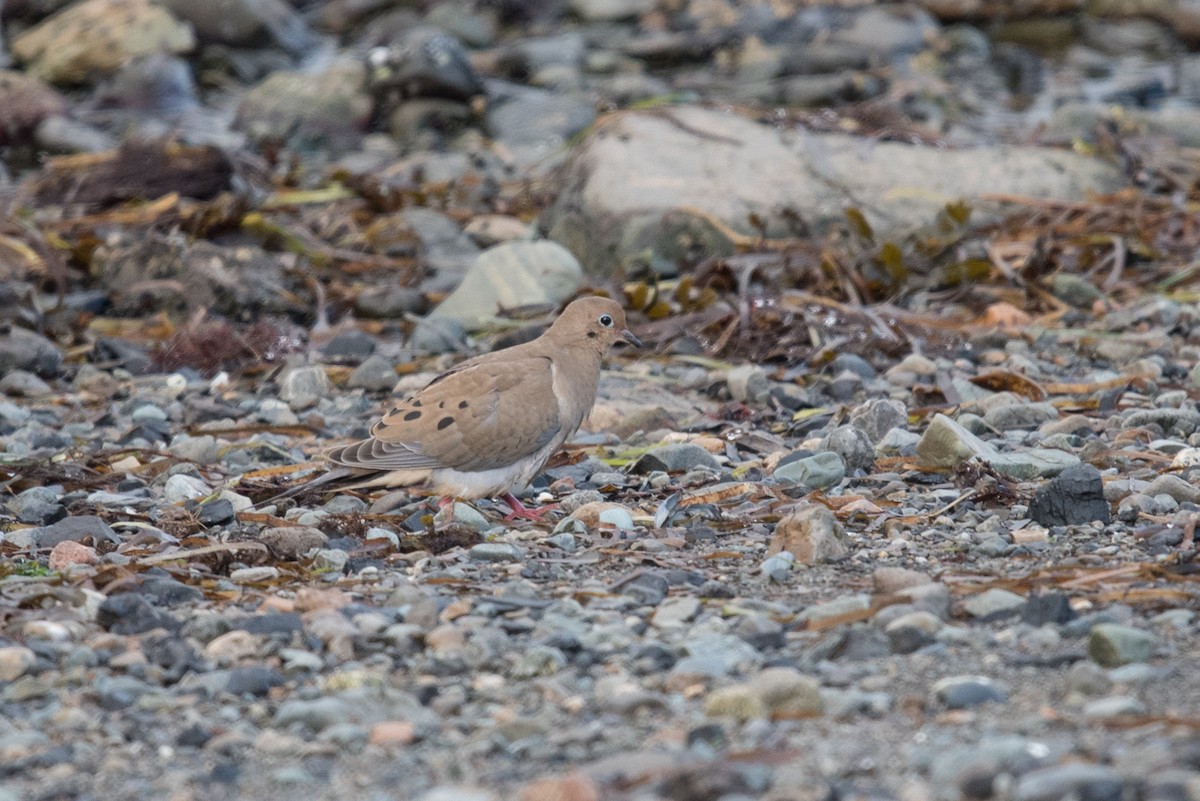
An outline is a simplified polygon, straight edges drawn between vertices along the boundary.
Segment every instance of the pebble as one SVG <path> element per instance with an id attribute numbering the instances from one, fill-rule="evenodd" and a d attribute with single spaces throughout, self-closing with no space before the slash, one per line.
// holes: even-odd
<path id="1" fill-rule="evenodd" d="M 9 682 L 15 681 L 26 674 L 36 665 L 37 659 L 35 653 L 28 648 L 20 646 L 5 646 L 0 648 L 0 681 Z"/>
<path id="2" fill-rule="evenodd" d="M 690 471 L 700 467 L 718 470 L 720 465 L 711 454 L 700 446 L 689 443 L 683 443 L 663 446 L 649 451 L 638 459 L 631 468 L 631 473 L 646 474 L 655 471 L 661 471 L 669 473 Z"/>
<path id="3" fill-rule="evenodd" d="M 1068 796 L 1099 801 L 1118 801 L 1122 796 L 1123 783 L 1119 775 L 1110 767 L 1079 762 L 1035 769 L 1021 776 L 1012 791 L 1013 801 L 1053 801 Z"/>
<path id="4" fill-rule="evenodd" d="M 270 581 L 279 577 L 280 573 L 278 569 L 272 566 L 259 566 L 257 567 L 251 567 L 241 568 L 230 571 L 229 576 L 231 582 L 249 584 Z"/>
<path id="5" fill-rule="evenodd" d="M 849 555 L 848 538 L 843 527 L 828 508 L 817 504 L 792 511 L 777 523 L 768 548 L 769 555 L 787 551 L 793 555 L 794 561 L 809 565 L 840 560 Z"/>
<path id="6" fill-rule="evenodd" d="M 665 629 L 676 629 L 681 628 L 696 617 L 702 608 L 699 599 L 692 597 L 670 598 L 658 605 L 650 619 L 650 624 L 656 628 Z"/>
<path id="7" fill-rule="evenodd" d="M 774 471 L 774 477 L 778 480 L 796 483 L 815 489 L 827 489 L 840 483 L 846 477 L 846 464 L 838 453 L 825 452 L 789 461 L 781 461 Z"/>
<path id="8" fill-rule="evenodd" d="M 178 504 L 187 501 L 205 497 L 212 494 L 212 489 L 201 479 L 182 474 L 176 474 L 168 478 L 163 487 L 163 499 L 168 503 Z"/>
<path id="9" fill-rule="evenodd" d="M 1145 662 L 1151 658 L 1158 640 L 1152 633 L 1133 627 L 1112 623 L 1102 623 L 1093 627 L 1088 637 L 1087 647 L 1089 656 L 1098 664 L 1105 667 L 1117 667 L 1135 662 Z"/>
<path id="10" fill-rule="evenodd" d="M 298 367 L 290 370 L 284 375 L 280 385 L 279 398 L 293 411 L 303 410 L 316 404 L 319 400 L 328 396 L 331 390 L 331 384 L 323 367 L 313 365 Z"/>
<path id="11" fill-rule="evenodd" d="M 977 676 L 956 676 L 942 679 L 934 683 L 932 689 L 936 698 L 948 709 L 965 709 L 987 703 L 1003 703 L 1008 699 L 1008 693 L 987 677 Z"/>
<path id="12" fill-rule="evenodd" d="M 1084 717 L 1093 720 L 1100 720 L 1129 715 L 1142 715 L 1146 713 L 1146 706 L 1138 699 L 1127 696 L 1110 696 L 1112 697 L 1100 698 L 1086 703 L 1081 710 Z"/>
<path id="13" fill-rule="evenodd" d="M 975 618 L 991 618 L 1018 613 L 1024 608 L 1027 602 L 1025 598 L 1009 591 L 998 588 L 992 588 L 969 598 L 963 602 L 963 610 Z"/>
<path id="14" fill-rule="evenodd" d="M 353 389 L 359 388 L 369 391 L 385 391 L 390 390 L 395 386 L 397 378 L 395 370 L 390 361 L 378 355 L 370 355 L 357 366 L 351 373 L 346 382 L 347 387 Z"/>
<path id="15" fill-rule="evenodd" d="M 524 555 L 522 551 L 518 546 L 507 543 L 481 543 L 471 547 L 468 552 L 471 561 L 500 563 L 518 561 L 522 559 Z"/>

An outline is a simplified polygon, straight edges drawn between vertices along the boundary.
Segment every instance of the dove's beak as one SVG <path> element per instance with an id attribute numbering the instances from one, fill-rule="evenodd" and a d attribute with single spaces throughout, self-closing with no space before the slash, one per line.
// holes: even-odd
<path id="1" fill-rule="evenodd" d="M 632 332 L 627 329 L 622 329 L 620 332 L 620 337 L 625 341 L 635 347 L 642 348 L 642 343 Z"/>

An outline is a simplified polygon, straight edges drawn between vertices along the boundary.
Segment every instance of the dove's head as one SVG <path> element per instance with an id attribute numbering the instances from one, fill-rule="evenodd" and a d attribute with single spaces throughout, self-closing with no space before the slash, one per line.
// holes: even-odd
<path id="1" fill-rule="evenodd" d="M 625 313 L 621 305 L 613 300 L 601 297 L 583 297 L 572 302 L 555 321 L 545 336 L 568 347 L 585 347 L 596 350 L 603 355 L 615 341 L 622 340 L 640 348 L 641 343 L 626 327 Z"/>

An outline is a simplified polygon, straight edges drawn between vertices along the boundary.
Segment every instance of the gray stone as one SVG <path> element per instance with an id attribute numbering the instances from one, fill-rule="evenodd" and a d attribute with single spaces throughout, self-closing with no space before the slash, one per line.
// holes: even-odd
<path id="1" fill-rule="evenodd" d="M 797 616 L 797 620 L 817 622 L 826 619 L 868 610 L 870 606 L 870 596 L 863 594 L 842 596 L 826 602 L 807 607 Z"/>
<path id="2" fill-rule="evenodd" d="M 357 316 L 373 319 L 400 319 L 409 314 L 423 313 L 426 308 L 426 303 L 419 289 L 388 284 L 383 286 L 368 287 L 354 297 L 354 308 Z"/>
<path id="3" fill-rule="evenodd" d="M 766 400 L 770 393 L 770 384 L 766 371 L 756 365 L 748 364 L 738 366 L 730 370 L 726 376 L 726 382 L 731 396 L 735 401 L 753 404 L 760 404 Z"/>
<path id="4" fill-rule="evenodd" d="M 173 439 L 168 449 L 171 454 L 179 458 L 205 465 L 215 463 L 220 455 L 220 447 L 215 437 L 208 435 L 189 436 L 182 434 Z"/>
<path id="5" fill-rule="evenodd" d="M 1094 720 L 1102 720 L 1115 717 L 1130 715 L 1144 715 L 1147 711 L 1146 706 L 1136 698 L 1128 696 L 1111 696 L 1094 700 L 1085 704 L 1081 711 L 1085 719 Z"/>
<path id="6" fill-rule="evenodd" d="M 1045 527 L 1074 525 L 1097 521 L 1107 524 L 1111 519 L 1109 504 L 1104 495 L 1104 488 L 1099 471 L 1091 464 L 1080 464 L 1069 467 L 1038 489 L 1029 507 L 1029 517 Z"/>
<path id="7" fill-rule="evenodd" d="M 1050 279 L 1050 290 L 1055 297 L 1077 308 L 1090 309 L 1095 302 L 1103 299 L 1103 293 L 1090 282 L 1074 273 L 1056 272 Z"/>
<path id="8" fill-rule="evenodd" d="M 512 562 L 521 560 L 524 556 L 523 552 L 518 546 L 507 543 L 480 543 L 471 547 L 468 552 L 468 556 L 472 561 L 481 562 Z"/>
<path id="9" fill-rule="evenodd" d="M 596 117 L 595 107 L 583 98 L 571 94 L 523 86 L 507 85 L 500 91 L 490 93 L 485 123 L 490 135 L 511 148 L 529 147 L 538 153 L 559 148 L 569 139 L 578 134 L 592 124 Z"/>
<path id="10" fill-rule="evenodd" d="M 452 524 L 477 532 L 487 531 L 491 526 L 490 521 L 476 509 L 468 504 L 460 502 L 455 502 L 445 506 L 438 510 L 434 517 L 434 527 L 443 527 Z"/>
<path id="11" fill-rule="evenodd" d="M 789 551 L 783 551 L 773 555 L 762 561 L 758 570 L 771 581 L 780 583 L 786 581 L 790 576 L 796 561 L 794 555 Z"/>
<path id="12" fill-rule="evenodd" d="M 1017 614 L 1026 604 L 1025 598 L 1010 591 L 998 588 L 992 588 L 973 596 L 963 602 L 963 609 L 974 618 L 988 618 L 1005 614 Z"/>
<path id="13" fill-rule="evenodd" d="M 1165 495 L 1169 496 L 1179 503 L 1189 502 L 1194 503 L 1200 503 L 1200 489 L 1177 475 L 1173 474 L 1163 474 L 1154 479 L 1144 490 L 1144 494 L 1152 496 Z"/>
<path id="14" fill-rule="evenodd" d="M 1021 776 L 1012 791 L 1012 801 L 1060 801 L 1065 798 L 1077 798 L 1089 801 L 1119 801 L 1123 797 L 1121 776 L 1110 767 L 1078 762 L 1072 762 L 1033 770 Z"/>
<path id="15" fill-rule="evenodd" d="M 985 458 L 986 463 L 999 473 L 1011 478 L 1024 481 L 1042 477 L 1050 477 L 1058 475 L 1070 467 L 1078 465 L 1082 462 L 1078 456 L 1060 450 L 1045 448 L 1034 448 L 1016 452 L 996 453 Z"/>
<path id="16" fill-rule="evenodd" d="M 206 497 L 214 491 L 201 479 L 192 476 L 181 474 L 169 476 L 163 487 L 163 498 L 166 503 L 177 504 L 186 501 Z"/>
<path id="17" fill-rule="evenodd" d="M 671 472 L 687 472 L 697 468 L 708 468 L 717 471 L 721 467 L 713 455 L 698 445 L 690 443 L 680 443 L 668 445 L 653 449 L 639 458 L 630 469 L 635 474 L 646 474 L 654 471 Z"/>
<path id="18" fill-rule="evenodd" d="M 386 391 L 391 389 L 396 385 L 397 375 L 390 361 L 380 355 L 371 355 L 358 365 L 351 373 L 347 380 L 347 387 L 364 389 L 370 391 Z"/>
<path id="19" fill-rule="evenodd" d="M 22 491 L 8 501 L 6 505 L 10 513 L 21 523 L 39 525 L 46 525 L 66 517 L 66 509 L 60 502 L 60 491 L 50 487 L 40 486 Z"/>
<path id="20" fill-rule="evenodd" d="M 933 684 L 932 689 L 936 698 L 949 709 L 965 709 L 987 703 L 1001 703 L 1007 700 L 1008 693 L 989 678 L 981 676 L 958 676 L 941 679 Z"/>
<path id="21" fill-rule="evenodd" d="M 276 557 L 285 560 L 296 560 L 313 550 L 324 546 L 328 539 L 326 535 L 318 529 L 310 526 L 280 526 L 282 527 L 264 529 L 258 536 L 258 540 L 266 545 Z"/>
<path id="22" fill-rule="evenodd" d="M 871 399 L 851 411 L 849 417 L 849 423 L 864 432 L 874 445 L 880 443 L 891 430 L 905 426 L 907 422 L 907 410 L 903 403 L 894 400 L 880 399 Z"/>
<path id="23" fill-rule="evenodd" d="M 839 455 L 849 470 L 860 470 L 869 471 L 875 463 L 874 443 L 864 431 L 853 425 L 843 425 L 833 430 L 825 440 L 824 447 L 828 450 Z"/>
<path id="24" fill-rule="evenodd" d="M 455 319 L 427 317 L 416 324 L 409 343 L 415 351 L 429 353 L 439 353 L 459 351 L 465 347 L 467 336 L 466 328 L 461 321 Z"/>
<path id="25" fill-rule="evenodd" d="M 1150 632 L 1128 626 L 1112 623 L 1102 623 L 1093 627 L 1088 637 L 1088 654 L 1095 662 L 1105 667 L 1116 667 L 1131 663 L 1148 661 L 1153 655 L 1157 640 L 1156 636 Z"/>
<path id="26" fill-rule="evenodd" d="M 256 141 L 285 140 L 290 148 L 303 152 L 327 149 L 334 153 L 347 151 L 359 146 L 373 108 L 373 102 L 364 84 L 362 65 L 342 60 L 317 73 L 275 71 L 245 93 L 237 111 L 235 126 Z"/>
<path id="27" fill-rule="evenodd" d="M 896 240 L 933 220 L 948 198 L 964 198 L 972 205 L 972 222 L 996 219 L 1000 206 L 980 199 L 982 193 L 1011 193 L 1041 197 L 1069 197 L 1115 189 L 1122 184 L 1118 171 L 1099 160 L 1037 147 L 994 146 L 950 150 L 898 142 L 867 142 L 856 136 L 777 128 L 725 110 L 675 105 L 668 116 L 654 111 L 621 113 L 575 149 L 559 180 L 564 190 L 544 218 L 550 234 L 580 256 L 589 272 L 602 273 L 638 252 L 622 250 L 622 233 L 643 221 L 658 225 L 666 215 L 689 207 L 746 235 L 789 236 L 794 232 L 786 209 L 804 209 L 805 222 L 815 236 L 845 224 L 844 208 L 862 208 L 879 241 Z M 756 230 L 749 220 L 762 220 L 764 231 Z"/>
<path id="28" fill-rule="evenodd" d="M 733 635 L 721 634 L 697 634 L 688 638 L 683 646 L 690 657 L 703 657 L 719 667 L 722 675 L 759 667 L 763 661 L 763 656 L 759 651 L 742 639 Z M 685 672 L 678 662 L 678 672 Z"/>
<path id="29" fill-rule="evenodd" d="M 571 0 L 570 5 L 572 10 L 584 20 L 590 22 L 611 22 L 635 18 L 654 9 L 655 5 L 654 0 Z"/>
<path id="30" fill-rule="evenodd" d="M 1076 694 L 1086 697 L 1100 696 L 1108 692 L 1113 683 L 1107 672 L 1095 663 L 1088 661 L 1080 661 L 1072 665 L 1067 674 L 1065 688 L 1069 694 Z"/>
<path id="31" fill-rule="evenodd" d="M 19 328 L 13 328 L 9 333 L 0 335 L 0 376 L 14 370 L 24 370 L 45 378 L 55 377 L 61 369 L 63 357 L 55 344 L 41 335 Z"/>
<path id="32" fill-rule="evenodd" d="M 998 454 L 995 448 L 970 432 L 963 426 L 943 414 L 937 414 L 930 422 L 917 445 L 917 454 L 923 466 L 941 470 L 950 470 L 973 457 L 979 457 L 986 461 Z"/>
<path id="33" fill-rule="evenodd" d="M 51 387 L 44 381 L 36 375 L 23 369 L 15 369 L 0 378 L 0 394 L 17 397 L 31 397 L 48 394 L 52 391 Z"/>
<path id="34" fill-rule="evenodd" d="M 279 396 L 291 409 L 296 411 L 308 408 L 316 404 L 319 400 L 328 396 L 331 390 L 331 384 L 323 367 L 316 365 L 295 367 L 287 372 L 281 381 Z"/>
<path id="35" fill-rule="evenodd" d="M 650 619 L 650 625 L 660 629 L 677 629 L 683 627 L 697 616 L 702 608 L 700 601 L 696 597 L 685 596 L 667 599 L 656 608 Z"/>
<path id="36" fill-rule="evenodd" d="M 78 515 L 65 518 L 43 528 L 24 530 L 40 548 L 50 548 L 63 541 L 81 542 L 87 538 L 96 543 L 103 541 L 118 543 L 122 540 L 102 518 L 92 515 Z"/>
<path id="37" fill-rule="evenodd" d="M 841 456 L 832 452 L 822 452 L 814 455 L 780 463 L 776 468 L 773 474 L 776 479 L 793 482 L 814 489 L 827 489 L 840 483 L 846 477 L 846 466 Z"/>
<path id="38" fill-rule="evenodd" d="M 1033 429 L 1045 423 L 1058 419 L 1059 415 L 1058 409 L 1051 403 L 1034 403 L 1030 402 L 1005 405 L 990 409 L 984 414 L 984 421 L 993 428 L 999 431 L 1006 431 L 1014 429 Z"/>
<path id="39" fill-rule="evenodd" d="M 559 305 L 582 287 L 583 274 L 579 263 L 571 253 L 554 241 L 510 242 L 490 248 L 480 254 L 459 285 L 431 314 L 431 318 L 456 320 L 468 328 L 477 328 L 494 318 L 500 309 L 532 305 Z"/>
<path id="40" fill-rule="evenodd" d="M 1186 438 L 1196 431 L 1200 424 L 1200 413 L 1193 409 L 1146 409 L 1134 411 L 1125 418 L 1122 425 L 1124 429 L 1138 428 L 1152 425 L 1161 428 L 1166 435 Z"/>
<path id="41" fill-rule="evenodd" d="M 345 572 L 346 566 L 349 560 L 349 556 L 345 551 L 334 548 L 323 548 L 316 551 L 311 562 L 311 569 L 316 572 L 339 574 Z"/>

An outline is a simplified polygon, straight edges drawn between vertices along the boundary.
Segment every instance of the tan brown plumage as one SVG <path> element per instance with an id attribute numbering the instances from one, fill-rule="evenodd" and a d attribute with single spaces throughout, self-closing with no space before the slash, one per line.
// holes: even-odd
<path id="1" fill-rule="evenodd" d="M 595 402 L 602 359 L 617 339 L 641 345 L 626 327 L 625 313 L 619 303 L 603 297 L 586 297 L 572 302 L 544 334 L 533 341 L 470 359 L 433 379 L 429 384 L 385 414 L 372 428 L 369 438 L 333 449 L 327 455 L 330 461 L 353 470 L 363 480 L 355 486 L 393 487 L 428 482 L 439 495 L 461 498 L 504 497 L 516 516 L 533 516 L 509 492 L 528 483 L 564 442 L 576 432 Z"/>

